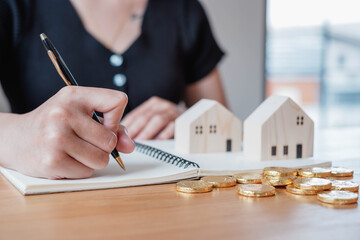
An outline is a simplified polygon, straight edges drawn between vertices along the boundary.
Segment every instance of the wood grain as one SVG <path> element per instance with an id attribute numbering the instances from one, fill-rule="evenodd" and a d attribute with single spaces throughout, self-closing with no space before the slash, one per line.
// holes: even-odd
<path id="1" fill-rule="evenodd" d="M 176 192 L 174 184 L 79 192 L 30 196 L 24 197 L 1 176 L 0 181 L 0 239 L 157 239 L 280 239 L 332 239 L 339 238 L 346 233 L 347 239 L 357 238 L 360 233 L 360 212 L 357 204 L 339 207 L 322 204 L 316 200 L 316 196 L 303 196 L 291 195 L 283 189 L 278 189 L 275 197 L 259 198 L 250 198 L 239 196 L 233 187 L 224 189 L 217 189 L 210 193 L 198 194 L 185 194 Z M 336 165 L 353 168 L 356 172 L 354 181 L 360 182 L 360 161 L 355 159 L 336 163 Z"/>
<path id="2" fill-rule="evenodd" d="M 188 154 L 191 153 L 210 153 L 231 151 L 234 152 L 240 152 L 242 143 L 242 122 L 232 113 L 222 105 L 214 100 L 202 99 L 175 120 L 175 152 Z"/>
<path id="3" fill-rule="evenodd" d="M 274 95 L 270 97 L 261 104 L 244 122 L 244 158 L 248 160 L 266 160 L 289 159 L 293 159 L 297 158 L 297 145 L 301 145 L 301 158 L 305 158 L 313 156 L 314 135 L 314 124 L 310 117 L 303 111 L 301 107 L 288 97 Z M 275 147 L 275 154 L 272 156 L 272 148 Z M 283 151 L 286 146 L 287 150 Z"/>

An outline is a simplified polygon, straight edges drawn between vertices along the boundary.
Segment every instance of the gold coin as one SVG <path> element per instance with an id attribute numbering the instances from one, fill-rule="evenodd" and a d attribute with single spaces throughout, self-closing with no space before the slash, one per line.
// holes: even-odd
<path id="1" fill-rule="evenodd" d="M 298 178 L 294 180 L 294 185 L 297 189 L 298 188 L 306 190 L 328 190 L 330 189 L 332 185 L 330 180 L 321 178 Z"/>
<path id="2" fill-rule="evenodd" d="M 331 176 L 334 177 L 352 177 L 354 172 L 354 171 L 349 169 L 338 167 L 332 167 L 331 170 Z"/>
<path id="3" fill-rule="evenodd" d="M 301 169 L 299 171 L 299 175 L 302 177 L 316 177 L 321 178 L 330 177 L 331 175 L 331 169 L 326 168 L 314 167 L 313 168 L 309 168 Z"/>
<path id="4" fill-rule="evenodd" d="M 201 178 L 201 180 L 207 182 L 212 183 L 214 187 L 221 188 L 235 186 L 237 181 L 236 178 L 235 178 L 231 176 L 209 176 Z"/>
<path id="5" fill-rule="evenodd" d="M 261 184 L 242 184 L 237 186 L 237 192 L 241 195 L 253 197 L 262 197 L 271 196 L 275 195 L 276 190 L 273 186 Z"/>
<path id="6" fill-rule="evenodd" d="M 185 180 L 177 183 L 176 184 L 176 190 L 180 192 L 189 193 L 201 193 L 208 192 L 212 191 L 213 187 L 213 184 L 199 180 Z"/>
<path id="7" fill-rule="evenodd" d="M 293 185 L 288 185 L 286 188 L 286 190 L 290 193 L 300 195 L 315 195 L 322 191 L 320 190 L 306 190 L 297 188 Z"/>
<path id="8" fill-rule="evenodd" d="M 357 192 L 359 189 L 359 185 L 356 183 L 351 181 L 335 180 L 333 181 L 332 182 L 332 190 L 340 190 L 353 192 Z"/>
<path id="9" fill-rule="evenodd" d="M 262 179 L 262 183 L 265 184 L 275 186 L 286 186 L 292 184 L 293 182 L 297 177 L 295 176 L 291 176 L 287 177 L 271 178 L 264 178 Z"/>
<path id="10" fill-rule="evenodd" d="M 336 177 L 333 176 L 325 178 L 328 179 L 332 181 L 335 180 L 349 180 L 353 179 L 353 176 L 347 177 Z"/>
<path id="11" fill-rule="evenodd" d="M 267 167 L 263 169 L 263 175 L 266 176 L 280 177 L 295 176 L 297 175 L 297 170 L 292 168 L 280 167 Z"/>
<path id="12" fill-rule="evenodd" d="M 319 193 L 317 197 L 318 199 L 319 200 L 326 203 L 337 204 L 347 204 L 356 203 L 358 200 L 358 194 L 353 192 L 345 191 L 333 190 L 329 192 Z"/>
<path id="13" fill-rule="evenodd" d="M 262 174 L 256 173 L 240 173 L 238 174 L 233 175 L 237 180 L 238 183 L 247 184 L 261 184 Z"/>

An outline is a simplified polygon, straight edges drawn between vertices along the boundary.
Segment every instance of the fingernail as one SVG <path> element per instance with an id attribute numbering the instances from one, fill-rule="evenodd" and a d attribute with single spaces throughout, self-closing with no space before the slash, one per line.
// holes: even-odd
<path id="1" fill-rule="evenodd" d="M 110 140 L 109 145 L 112 146 L 116 146 L 118 140 L 117 137 L 116 133 L 112 132 L 113 136 Z"/>
<path id="2" fill-rule="evenodd" d="M 124 131 L 126 135 L 128 138 L 129 139 L 134 143 L 132 144 L 135 144 L 134 140 L 130 137 L 128 131 L 126 127 L 124 127 Z"/>

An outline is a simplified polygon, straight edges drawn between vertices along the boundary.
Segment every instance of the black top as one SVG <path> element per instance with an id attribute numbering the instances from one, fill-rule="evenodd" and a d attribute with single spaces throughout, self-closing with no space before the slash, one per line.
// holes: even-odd
<path id="1" fill-rule="evenodd" d="M 194 82 L 205 76 L 213 70 L 223 55 L 214 39 L 206 16 L 203 9 L 197 0 L 149 0 L 144 16 L 141 35 L 121 56 L 115 55 L 90 35 L 84 28 L 75 10 L 69 1 L 49 0 L 0 0 L 0 79 L 4 90 L 10 102 L 12 111 L 16 113 L 24 113 L 32 110 L 44 102 L 65 85 L 57 73 L 48 56 L 39 38 L 39 34 L 44 32 L 52 41 L 72 72 L 79 85 L 108 88 L 123 91 L 128 94 L 129 101 L 126 113 L 153 96 L 158 96 L 176 103 L 181 100 L 186 84 Z"/>

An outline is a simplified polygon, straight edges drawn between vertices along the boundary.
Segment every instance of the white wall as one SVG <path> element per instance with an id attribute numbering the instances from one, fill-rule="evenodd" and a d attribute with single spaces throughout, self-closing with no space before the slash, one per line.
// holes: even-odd
<path id="1" fill-rule="evenodd" d="M 232 111 L 243 120 L 264 100 L 264 78 L 265 37 L 266 11 L 266 0 L 201 0 L 207 12 L 213 27 L 214 33 L 221 47 L 225 50 L 227 55 L 220 65 L 220 70 L 224 81 L 224 85 L 227 96 L 228 102 Z"/>

